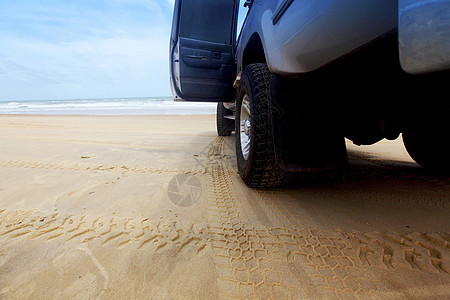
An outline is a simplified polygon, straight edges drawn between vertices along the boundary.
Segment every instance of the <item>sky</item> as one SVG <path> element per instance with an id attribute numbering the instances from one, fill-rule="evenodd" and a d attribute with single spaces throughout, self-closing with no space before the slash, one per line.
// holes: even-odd
<path id="1" fill-rule="evenodd" d="M 0 101 L 105 98 L 170 96 L 168 51 L 174 0 L 0 0 Z"/>

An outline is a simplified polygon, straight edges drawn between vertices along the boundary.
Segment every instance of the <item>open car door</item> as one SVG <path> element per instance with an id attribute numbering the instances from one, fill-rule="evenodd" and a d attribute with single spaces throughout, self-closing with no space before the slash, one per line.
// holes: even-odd
<path id="1" fill-rule="evenodd" d="M 172 92 L 175 100 L 198 101 L 215 101 L 222 102 L 231 101 L 233 97 L 233 91 L 232 84 L 234 79 L 235 67 L 234 53 L 235 47 L 238 8 L 239 0 L 175 0 L 174 13 L 170 44 L 170 71 Z"/>

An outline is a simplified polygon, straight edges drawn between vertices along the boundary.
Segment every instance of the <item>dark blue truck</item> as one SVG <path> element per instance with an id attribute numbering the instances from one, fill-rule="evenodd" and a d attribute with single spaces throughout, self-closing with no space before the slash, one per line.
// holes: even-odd
<path id="1" fill-rule="evenodd" d="M 337 169 L 345 166 L 347 159 L 345 137 L 358 145 L 372 144 L 384 139 L 396 139 L 401 133 L 407 150 L 415 161 L 424 167 L 436 170 L 448 170 L 450 165 L 448 136 L 450 115 L 448 92 L 450 61 L 450 0 L 444 0 L 251 0 L 244 1 L 230 0 L 176 0 L 170 44 L 170 62 L 171 86 L 175 100 L 217 102 L 217 127 L 219 135 L 230 135 L 234 130 L 236 138 L 236 153 L 240 175 L 246 184 L 253 187 L 272 187 L 285 184 L 294 172 L 310 173 Z M 243 6 L 247 9 L 245 21 L 238 33 L 238 21 Z"/>

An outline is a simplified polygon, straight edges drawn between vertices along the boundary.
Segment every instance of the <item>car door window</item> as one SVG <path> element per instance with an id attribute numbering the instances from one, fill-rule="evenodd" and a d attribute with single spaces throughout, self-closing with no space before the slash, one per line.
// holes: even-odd
<path id="1" fill-rule="evenodd" d="M 193 39 L 213 42 L 231 45 L 232 43 L 234 1 L 215 1 L 193 0 L 184 0 L 182 2 L 180 26 L 180 36 Z"/>

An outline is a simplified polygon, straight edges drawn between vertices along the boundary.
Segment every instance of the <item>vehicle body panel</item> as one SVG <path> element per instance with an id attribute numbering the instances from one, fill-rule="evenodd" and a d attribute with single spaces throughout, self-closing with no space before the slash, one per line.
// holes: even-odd
<path id="1" fill-rule="evenodd" d="M 243 51 L 250 37 L 256 33 L 261 38 L 268 66 L 272 72 L 282 75 L 292 75 L 311 71 L 325 65 L 338 58 L 395 29 L 397 25 L 397 2 L 390 0 L 339 0 L 291 1 L 280 0 L 276 1 L 255 1 L 241 32 L 237 50 L 238 70 L 243 69 L 240 64 Z M 286 3 L 290 3 L 281 16 L 277 13 Z M 274 25 L 274 17 L 278 18 Z"/>
<path id="2" fill-rule="evenodd" d="M 399 22 L 398 26 L 399 36 L 399 53 L 401 66 L 407 73 L 417 74 L 445 70 L 450 68 L 450 0 L 399 0 Z"/>

